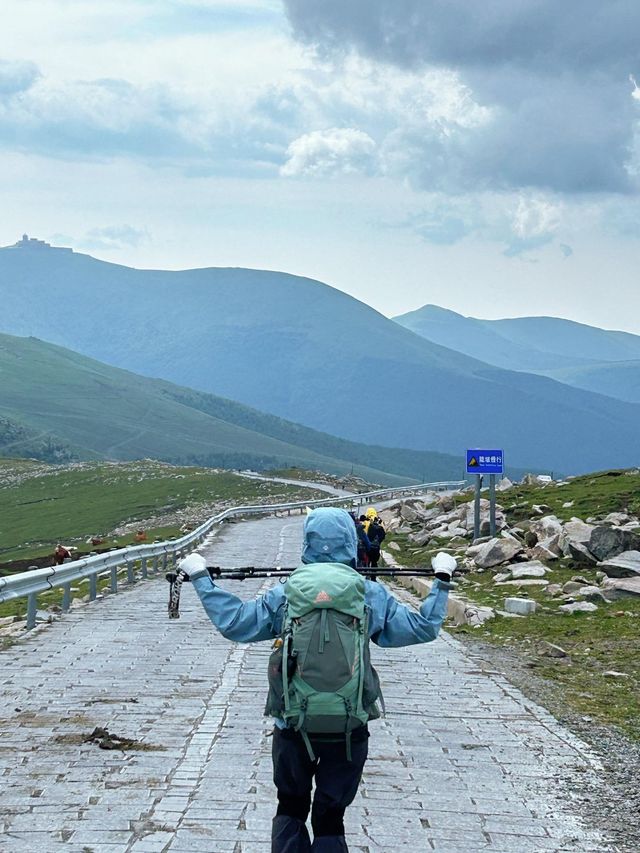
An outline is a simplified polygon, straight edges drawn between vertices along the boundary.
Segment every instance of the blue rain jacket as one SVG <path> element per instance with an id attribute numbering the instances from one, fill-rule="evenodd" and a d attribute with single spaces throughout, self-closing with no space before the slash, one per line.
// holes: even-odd
<path id="1" fill-rule="evenodd" d="M 365 601 L 369 611 L 369 635 L 373 642 L 382 647 L 397 647 L 432 641 L 437 637 L 446 612 L 450 584 L 434 579 L 430 594 L 422 603 L 418 612 L 400 603 L 385 586 L 377 582 L 365 581 Z M 193 585 L 211 621 L 225 638 L 239 642 L 253 642 L 273 639 L 280 635 L 285 601 L 284 585 L 279 583 L 254 600 L 244 602 L 234 594 L 215 585 L 207 574 L 193 578 Z"/>
<path id="2" fill-rule="evenodd" d="M 449 583 L 434 579 L 430 594 L 417 612 L 397 601 L 384 585 L 365 580 L 365 602 L 369 610 L 369 637 L 380 647 L 397 647 L 432 641 L 436 639 L 447 610 Z M 225 638 L 239 642 L 251 642 L 273 639 L 281 633 L 285 597 L 283 585 L 279 583 L 254 601 L 244 602 L 235 595 L 216 586 L 204 570 L 191 576 L 193 584 L 211 621 Z M 305 564 L 331 562 L 339 562 L 356 566 L 357 534 L 353 518 L 343 509 L 331 507 L 316 508 L 308 514 L 304 522 L 302 560 Z"/>

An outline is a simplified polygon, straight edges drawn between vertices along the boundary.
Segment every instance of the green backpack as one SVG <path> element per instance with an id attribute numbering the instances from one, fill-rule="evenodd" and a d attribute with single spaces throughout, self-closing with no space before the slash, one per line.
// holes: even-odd
<path id="1" fill-rule="evenodd" d="M 337 740 L 346 739 L 347 757 L 351 761 L 351 732 L 380 716 L 377 703 L 384 707 L 378 676 L 370 662 L 368 628 L 368 613 L 365 603 L 365 580 L 357 571 L 343 564 L 335 563 L 316 563 L 301 566 L 292 573 L 285 586 L 286 603 L 281 635 L 269 660 L 269 694 L 265 714 L 282 718 L 291 727 L 301 733 L 310 756 L 314 760 L 309 734 L 335 735 Z"/>

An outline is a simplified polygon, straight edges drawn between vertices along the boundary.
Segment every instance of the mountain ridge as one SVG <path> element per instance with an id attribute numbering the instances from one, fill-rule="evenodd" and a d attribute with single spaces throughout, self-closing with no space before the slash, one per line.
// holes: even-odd
<path id="1" fill-rule="evenodd" d="M 574 387 L 633 403 L 640 403 L 640 336 L 628 332 L 604 329 L 575 321 L 543 315 L 539 316 L 484 320 L 464 315 L 428 303 L 415 311 L 394 317 L 395 321 L 430 341 L 441 344 L 445 341 L 454 349 L 475 358 L 481 357 L 495 366 L 537 373 Z"/>
<path id="2" fill-rule="evenodd" d="M 624 466 L 635 462 L 640 422 L 640 406 L 579 390 L 533 374 L 501 369 L 442 345 L 432 344 L 355 299 L 323 283 L 293 275 L 240 268 L 210 268 L 182 271 L 146 271 L 102 262 L 86 255 L 9 249 L 0 251 L 0 297 L 4 307 L 0 328 L 11 334 L 32 335 L 63 345 L 110 364 L 234 400 L 260 410 L 351 441 L 461 455 L 466 447 L 503 445 L 507 458 L 520 468 L 534 467 L 575 473 L 596 468 Z"/>

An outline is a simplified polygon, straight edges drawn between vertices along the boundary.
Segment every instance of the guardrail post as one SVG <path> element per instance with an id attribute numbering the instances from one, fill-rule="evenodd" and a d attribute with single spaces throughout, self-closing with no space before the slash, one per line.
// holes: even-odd
<path id="1" fill-rule="evenodd" d="M 128 584 L 134 584 L 135 582 L 134 564 L 128 559 L 126 563 L 127 571 L 127 580 Z"/>
<path id="2" fill-rule="evenodd" d="M 143 579 L 147 579 L 148 576 L 147 559 L 146 557 L 141 559 L 141 575 Z"/>
<path id="3" fill-rule="evenodd" d="M 37 600 L 37 593 L 31 593 L 28 595 L 27 606 L 27 622 L 26 627 L 29 631 L 34 628 L 36 624 Z"/>
<path id="4" fill-rule="evenodd" d="M 171 560 L 174 567 L 177 565 L 178 560 L 177 551 L 174 550 L 171 555 Z"/>
<path id="5" fill-rule="evenodd" d="M 162 557 L 162 572 L 166 572 L 168 565 L 168 555 L 166 551 L 164 551 Z"/>
<path id="6" fill-rule="evenodd" d="M 67 583 L 63 585 L 62 611 L 66 612 L 70 609 L 71 603 L 71 583 Z"/>
<path id="7" fill-rule="evenodd" d="M 118 566 L 112 566 L 110 569 L 110 587 L 111 593 L 116 594 L 118 591 Z"/>
<path id="8" fill-rule="evenodd" d="M 93 572 L 89 577 L 89 597 L 90 601 L 94 601 L 97 596 L 97 573 Z"/>
<path id="9" fill-rule="evenodd" d="M 154 555 L 152 559 L 152 570 L 154 574 L 156 574 L 158 570 L 158 556 Z"/>

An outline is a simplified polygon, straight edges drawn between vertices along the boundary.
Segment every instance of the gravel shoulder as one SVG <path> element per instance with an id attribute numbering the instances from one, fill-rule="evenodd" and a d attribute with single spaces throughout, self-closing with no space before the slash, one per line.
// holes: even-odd
<path id="1" fill-rule="evenodd" d="M 508 680 L 526 696 L 549 710 L 557 719 L 592 748 L 603 766 L 602 784 L 594 784 L 593 779 L 585 779 L 584 789 L 575 791 L 575 802 L 581 813 L 614 839 L 622 853 L 639 853 L 640 843 L 640 744 L 630 739 L 614 727 L 604 726 L 571 711 L 564 702 L 562 688 L 555 682 L 540 677 L 531 671 L 526 662 L 516 653 L 507 648 L 480 641 L 469 635 L 456 633 L 456 639 L 491 667 L 507 674 Z"/>

